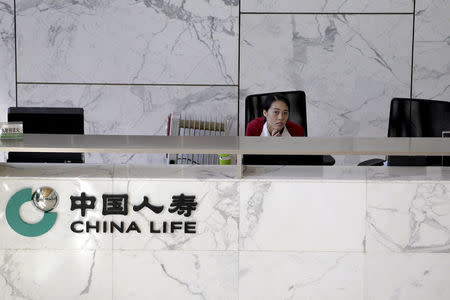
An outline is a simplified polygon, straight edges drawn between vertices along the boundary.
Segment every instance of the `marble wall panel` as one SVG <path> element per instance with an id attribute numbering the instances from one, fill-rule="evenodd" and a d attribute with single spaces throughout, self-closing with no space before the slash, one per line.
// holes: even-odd
<path id="1" fill-rule="evenodd" d="M 65 299 L 92 299 L 107 300 L 112 299 L 112 255 L 111 251 L 89 250 L 80 251 L 60 250 L 0 250 L 0 299 L 16 300 L 23 299 L 35 300 L 46 299 L 50 300 Z"/>
<path id="2" fill-rule="evenodd" d="M 450 2 L 445 0 L 416 0 L 415 34 L 414 63 L 413 96 L 417 98 L 450 101 L 450 17 Z"/>
<path id="3" fill-rule="evenodd" d="M 413 0 L 382 0 L 378 1 L 362 0 L 305 0 L 301 1 L 291 0 L 246 0 L 242 2 L 242 11 L 255 12 L 412 12 L 413 8 Z"/>
<path id="4" fill-rule="evenodd" d="M 450 2 L 446 0 L 416 0 L 416 8 L 415 31 L 415 42 L 433 41 L 437 41 L 450 43 Z"/>
<path id="5" fill-rule="evenodd" d="M 441 100 L 446 101 L 450 101 L 450 38 L 448 42 L 415 42 L 414 61 L 414 70 L 413 95 L 415 98 Z"/>
<path id="6" fill-rule="evenodd" d="M 364 182 L 360 183 L 350 182 L 345 183 L 323 182 L 300 182 L 294 185 L 283 182 L 270 182 L 259 181 L 255 182 L 242 182 L 240 188 L 240 222 L 239 229 L 240 241 L 239 250 L 285 251 L 331 251 L 340 252 L 364 250 L 365 228 L 364 223 L 366 191 Z"/>
<path id="7" fill-rule="evenodd" d="M 71 231 L 71 224 L 75 221 L 89 221 L 94 224 L 96 220 L 110 220 L 112 216 L 102 216 L 102 193 L 111 193 L 112 186 L 111 181 L 99 180 L 58 180 L 57 178 L 20 180 L 16 178 L 7 179 L 3 178 L 0 187 L 0 237 L 0 249 L 25 249 L 52 250 L 89 249 L 110 250 L 112 247 L 112 239 L 111 235 L 100 234 L 93 232 L 76 234 Z M 37 188 L 48 186 L 54 189 L 59 194 L 59 203 L 53 211 L 57 213 L 56 224 L 46 233 L 37 237 L 24 237 L 13 231 L 7 222 L 5 214 L 6 205 L 10 198 L 17 192 L 25 188 L 31 188 L 34 193 Z M 81 217 L 81 210 L 77 209 L 71 212 L 71 196 L 80 196 L 83 191 L 86 195 L 96 197 L 96 202 L 95 209 L 87 209 L 85 217 Z M 25 222 L 31 223 L 35 223 L 41 220 L 43 213 L 36 208 L 30 201 L 21 206 L 20 213 Z"/>
<path id="8" fill-rule="evenodd" d="M 245 300 L 256 299 L 309 299 L 313 300 L 338 299 L 363 299 L 363 254 L 354 253 L 350 254 L 334 253 L 310 253 L 250 252 L 242 251 L 239 257 L 239 299 Z"/>
<path id="9" fill-rule="evenodd" d="M 215 251 L 211 252 L 169 251 L 119 251 L 114 253 L 114 261 L 113 265 L 114 271 L 113 279 L 114 289 L 114 299 L 190 299 L 207 299 L 234 300 L 238 299 L 238 253 Z"/>
<path id="10" fill-rule="evenodd" d="M 193 116 L 224 117 L 230 119 L 232 124 L 231 135 L 237 135 L 237 87 L 215 87 L 205 86 L 199 87 L 177 86 L 141 86 L 79 85 L 19 85 L 19 106 L 64 107 L 80 107 L 84 109 L 85 119 L 85 134 L 119 134 L 142 135 L 166 135 L 167 118 L 170 113 L 178 112 Z M 166 164 L 165 154 L 155 155 L 133 154 L 86 154 L 86 162 L 93 163 Z"/>
<path id="11" fill-rule="evenodd" d="M 7 121 L 7 111 L 8 107 L 15 106 L 16 102 L 15 87 L 15 47 L 14 24 L 14 1 L 10 0 L 0 2 L 0 122 L 4 122 Z"/>
<path id="12" fill-rule="evenodd" d="M 445 182 L 438 182 L 417 183 L 399 182 L 367 183 L 367 230 L 366 245 L 368 253 L 375 252 L 419 252 L 423 253 L 436 252 L 450 252 L 450 184 Z"/>
<path id="13" fill-rule="evenodd" d="M 89 2 L 49 0 L 38 1 L 18 0 L 17 6 L 18 68 L 18 80 L 24 82 L 72 82 L 146 83 L 237 84 L 238 25 L 238 1 L 206 0 L 197 1 L 115 0 Z"/>
<path id="14" fill-rule="evenodd" d="M 173 181 L 169 182 L 165 181 L 136 180 L 130 181 L 115 180 L 113 186 L 114 193 L 121 194 L 129 194 L 129 211 L 128 216 L 114 216 L 119 223 L 123 219 L 127 225 L 134 220 L 142 231 L 125 234 L 115 232 L 113 236 L 113 248 L 121 250 L 206 250 L 238 250 L 239 188 L 238 182 L 231 182 Z M 172 198 L 181 194 L 193 195 L 198 206 L 186 217 L 186 212 L 180 215 L 176 212 L 170 213 Z M 186 222 L 195 222 L 195 233 L 185 233 L 184 227 L 170 234 L 170 225 L 171 221 Z M 163 210 L 158 213 L 145 207 L 135 212 L 133 207 L 142 204 L 144 196 L 148 198 L 150 204 L 157 206 L 163 206 Z M 154 223 L 154 228 L 162 233 L 150 233 L 150 222 Z M 168 233 L 163 232 L 163 222 L 167 222 Z"/>
<path id="15" fill-rule="evenodd" d="M 449 298 L 450 292 L 450 254 L 433 253 L 423 254 L 389 254 L 368 254 L 366 258 L 366 299 L 371 300 L 387 299 L 406 300 L 420 300 L 424 299 L 445 300 Z"/>
<path id="16" fill-rule="evenodd" d="M 388 121 L 389 104 L 392 97 L 408 97 L 410 93 L 412 33 L 413 15 L 243 15 L 241 19 L 241 70 L 240 129 L 242 135 L 244 126 L 244 100 L 247 95 L 264 92 L 290 90 L 305 90 L 307 99 L 308 129 L 310 136 L 386 136 Z"/>

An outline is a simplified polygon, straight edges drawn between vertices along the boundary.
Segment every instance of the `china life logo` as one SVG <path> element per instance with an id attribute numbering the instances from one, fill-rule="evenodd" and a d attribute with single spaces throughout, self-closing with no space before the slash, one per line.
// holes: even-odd
<path id="1" fill-rule="evenodd" d="M 56 221 L 57 213 L 49 211 L 56 207 L 58 200 L 58 195 L 51 187 L 43 187 L 38 189 L 33 194 L 30 188 L 23 189 L 13 195 L 9 200 L 6 207 L 6 212 L 5 212 L 7 221 L 11 228 L 16 232 L 21 235 L 29 237 L 35 237 L 43 235 L 53 227 Z M 43 218 L 38 222 L 34 224 L 27 223 L 23 221 L 20 215 L 20 207 L 25 203 L 30 201 L 33 202 L 36 208 L 44 212 Z"/>

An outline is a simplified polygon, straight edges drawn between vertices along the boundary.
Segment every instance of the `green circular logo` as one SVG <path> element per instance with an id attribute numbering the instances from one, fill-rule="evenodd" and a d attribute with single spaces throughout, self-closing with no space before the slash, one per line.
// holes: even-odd
<path id="1" fill-rule="evenodd" d="M 20 207 L 25 203 L 32 200 L 32 191 L 29 187 L 21 190 L 13 195 L 8 202 L 6 208 L 6 212 L 5 212 L 7 221 L 11 228 L 16 232 L 21 235 L 30 237 L 34 237 L 42 235 L 49 231 L 52 228 L 56 221 L 57 213 L 53 212 L 44 212 L 44 216 L 38 223 L 32 224 L 27 223 L 22 220 L 19 213 Z"/>

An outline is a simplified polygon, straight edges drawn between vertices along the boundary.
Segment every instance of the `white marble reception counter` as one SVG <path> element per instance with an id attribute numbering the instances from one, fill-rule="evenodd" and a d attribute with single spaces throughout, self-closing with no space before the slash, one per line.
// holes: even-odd
<path id="1" fill-rule="evenodd" d="M 158 167 L 124 166 L 1 164 L 0 169 L 0 299 L 347 299 L 450 299 L 450 168 L 348 167 L 299 167 L 247 166 L 241 179 L 236 178 L 236 166 L 162 166 Z M 42 186 L 51 186 L 59 195 L 56 224 L 46 233 L 36 237 L 24 237 L 13 231 L 6 220 L 5 211 L 8 201 L 16 192 L 28 188 L 33 191 Z M 181 194 L 194 195 L 197 206 L 190 216 L 170 212 L 172 197 Z M 128 195 L 128 214 L 104 214 L 104 195 Z M 95 208 L 87 209 L 83 217 L 79 208 L 72 209 L 72 198 L 83 194 L 96 198 Z M 28 223 L 37 223 L 43 215 L 28 201 L 21 207 L 21 214 Z M 145 196 L 153 206 L 165 206 L 159 214 L 145 207 L 140 210 L 133 209 L 142 204 Z M 119 226 L 123 221 L 124 233 L 116 229 L 111 232 L 111 221 Z M 195 234 L 184 226 L 189 222 L 195 222 Z M 171 222 L 175 222 L 174 232 L 170 234 Z M 140 232 L 131 226 L 134 221 Z M 164 221 L 168 224 L 164 233 Z"/>

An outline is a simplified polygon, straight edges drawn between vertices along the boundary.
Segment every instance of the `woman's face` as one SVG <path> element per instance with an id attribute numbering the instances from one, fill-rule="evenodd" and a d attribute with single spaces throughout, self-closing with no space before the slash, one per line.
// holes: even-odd
<path id="1" fill-rule="evenodd" d="M 271 105 L 268 111 L 264 110 L 263 109 L 263 113 L 266 118 L 268 126 L 269 131 L 273 136 L 273 132 L 276 131 L 278 132 L 282 130 L 286 123 L 288 119 L 289 115 L 289 110 L 287 105 L 282 101 L 274 101 Z"/>

